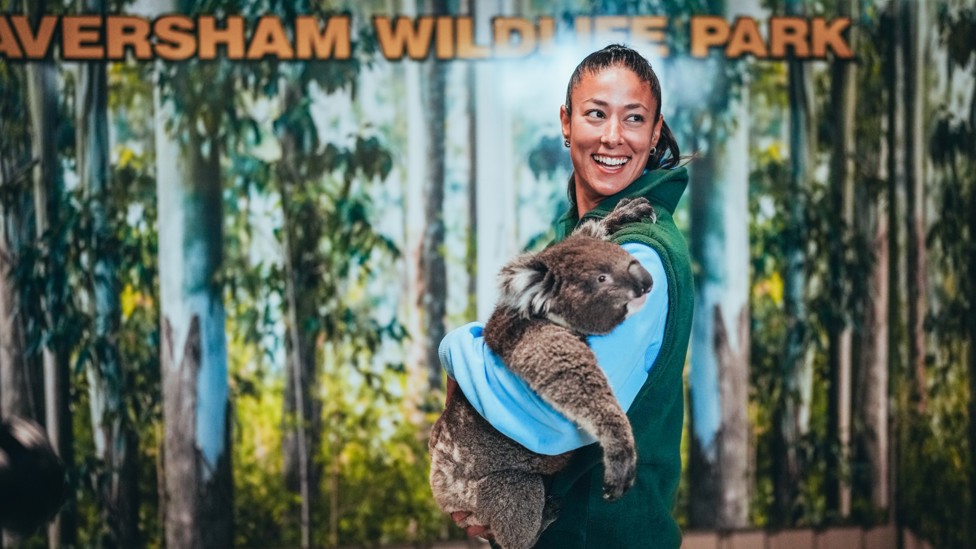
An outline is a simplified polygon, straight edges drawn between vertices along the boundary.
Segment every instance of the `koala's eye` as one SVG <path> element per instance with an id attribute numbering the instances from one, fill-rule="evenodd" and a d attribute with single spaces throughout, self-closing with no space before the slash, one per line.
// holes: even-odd
<path id="1" fill-rule="evenodd" d="M 598 281 L 601 283 L 603 283 L 607 281 L 608 279 L 607 275 L 603 274 L 601 274 L 600 276 L 599 274 Z"/>

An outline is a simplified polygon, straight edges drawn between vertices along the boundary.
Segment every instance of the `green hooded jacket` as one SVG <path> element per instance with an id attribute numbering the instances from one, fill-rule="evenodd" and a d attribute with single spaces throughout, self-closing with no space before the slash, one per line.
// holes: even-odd
<path id="1" fill-rule="evenodd" d="M 657 210 L 657 223 L 637 223 L 626 226 L 611 238 L 615 243 L 638 242 L 649 246 L 660 254 L 668 280 L 668 309 L 663 344 L 647 379 L 627 413 L 636 439 L 638 463 L 635 486 L 619 500 L 607 503 L 602 497 L 602 468 L 600 446 L 593 444 L 578 450 L 568 468 L 554 477 L 549 487 L 549 496 L 560 509 L 558 518 L 542 535 L 535 549 L 625 549 L 678 548 L 681 542 L 681 533 L 671 513 L 680 477 L 680 448 L 684 407 L 682 376 L 692 323 L 694 301 L 691 263 L 687 243 L 673 221 L 675 208 L 688 183 L 687 170 L 681 167 L 671 170 L 656 170 L 647 172 L 621 192 L 605 199 L 583 218 L 603 218 L 624 198 L 646 197 Z M 558 221 L 556 242 L 568 236 L 579 222 L 574 208 Z"/>

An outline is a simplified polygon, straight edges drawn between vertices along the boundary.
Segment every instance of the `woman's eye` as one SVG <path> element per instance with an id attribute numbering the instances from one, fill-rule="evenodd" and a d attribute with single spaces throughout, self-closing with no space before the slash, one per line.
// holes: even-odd
<path id="1" fill-rule="evenodd" d="M 605 116 L 603 112 L 598 110 L 590 110 L 585 113 L 586 117 L 604 118 Z"/>
<path id="2" fill-rule="evenodd" d="M 634 122 L 642 122 L 645 120 L 644 116 L 637 114 L 636 114 L 628 116 L 628 120 Z"/>

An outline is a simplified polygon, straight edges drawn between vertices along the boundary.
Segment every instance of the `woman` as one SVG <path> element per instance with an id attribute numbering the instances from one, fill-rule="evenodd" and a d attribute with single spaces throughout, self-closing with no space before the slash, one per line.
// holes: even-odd
<path id="1" fill-rule="evenodd" d="M 556 241 L 566 237 L 582 218 L 604 217 L 622 198 L 644 196 L 655 206 L 658 221 L 629 225 L 611 238 L 636 257 L 655 281 L 645 306 L 608 335 L 589 337 L 590 343 L 632 425 L 638 449 L 638 472 L 635 486 L 621 499 L 610 504 L 602 499 L 602 469 L 599 446 L 530 391 L 485 347 L 481 324 L 470 324 L 449 333 L 440 346 L 440 356 L 449 375 L 448 399 L 456 386 L 494 427 L 537 453 L 556 454 L 580 448 L 569 467 L 552 479 L 546 494 L 560 506 L 559 519 L 544 532 L 537 549 L 679 547 L 681 534 L 671 513 L 680 474 L 680 444 L 683 410 L 682 373 L 691 326 L 693 302 L 691 266 L 687 247 L 671 216 L 687 184 L 687 170 L 677 166 L 680 152 L 661 114 L 661 84 L 646 59 L 630 48 L 614 44 L 587 56 L 575 70 L 568 85 L 566 103 L 560 109 L 561 126 L 574 168 L 568 190 L 571 202 L 569 211 L 556 223 Z M 491 526 L 467 528 L 469 534 L 481 534 Z M 468 514 L 454 513 L 457 522 Z"/>

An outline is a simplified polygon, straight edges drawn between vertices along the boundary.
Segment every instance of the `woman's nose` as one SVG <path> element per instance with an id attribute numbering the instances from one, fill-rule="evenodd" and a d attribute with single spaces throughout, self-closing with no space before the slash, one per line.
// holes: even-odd
<path id="1" fill-rule="evenodd" d="M 604 144 L 611 146 L 617 146 L 620 142 L 620 131 L 619 124 L 615 119 L 611 118 L 606 125 L 604 133 L 601 140 Z"/>

